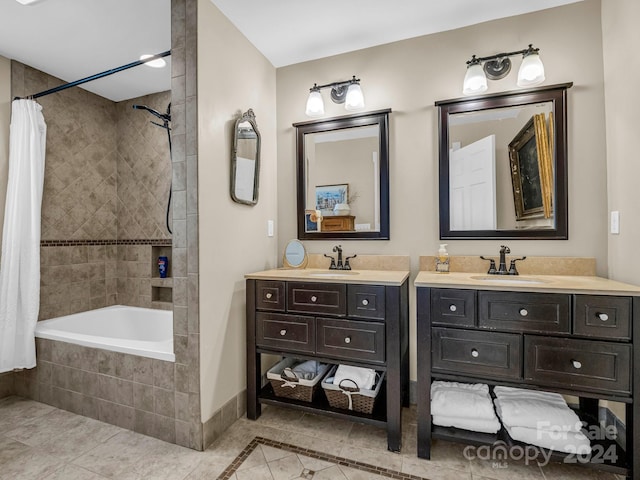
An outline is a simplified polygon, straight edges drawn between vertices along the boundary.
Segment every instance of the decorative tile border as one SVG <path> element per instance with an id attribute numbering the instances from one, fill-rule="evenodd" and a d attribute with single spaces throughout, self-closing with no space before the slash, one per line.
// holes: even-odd
<path id="1" fill-rule="evenodd" d="M 403 480 L 428 480 L 426 478 L 381 467 L 374 466 L 369 464 L 332 455 L 261 437 L 255 437 L 217 478 L 217 480 L 229 480 L 237 470 L 256 448 L 260 444 L 302 455 L 316 459 L 356 469 L 361 471 L 394 479 Z"/>
<path id="2" fill-rule="evenodd" d="M 41 240 L 41 247 L 81 246 L 90 246 L 113 245 L 137 245 L 172 246 L 172 239 L 101 239 L 99 240 Z"/>

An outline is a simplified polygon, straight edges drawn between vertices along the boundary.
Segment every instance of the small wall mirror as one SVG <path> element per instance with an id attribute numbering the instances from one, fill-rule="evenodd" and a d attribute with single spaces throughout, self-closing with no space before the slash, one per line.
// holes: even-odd
<path id="1" fill-rule="evenodd" d="M 391 109 L 316 121 L 305 122 L 293 124 L 297 131 L 297 207 L 299 239 L 389 239 L 389 162 L 388 119 Z"/>
<path id="2" fill-rule="evenodd" d="M 287 268 L 305 268 L 308 262 L 308 257 L 304 245 L 299 241 L 294 239 L 289 241 L 286 246 L 283 257 L 283 265 Z"/>
<path id="3" fill-rule="evenodd" d="M 439 147 L 440 239 L 511 239 L 568 239 L 566 91 L 572 83 L 493 95 L 436 102 L 440 120 Z"/>
<path id="4" fill-rule="evenodd" d="M 231 162 L 231 196 L 234 201 L 241 204 L 254 205 L 258 203 L 260 155 L 260 134 L 258 130 L 253 110 L 250 109 L 235 121 L 234 131 L 233 148 Z"/>

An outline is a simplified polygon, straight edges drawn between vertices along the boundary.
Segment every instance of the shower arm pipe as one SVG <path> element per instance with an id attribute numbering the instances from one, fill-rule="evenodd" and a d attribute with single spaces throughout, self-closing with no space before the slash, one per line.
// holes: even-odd
<path id="1" fill-rule="evenodd" d="M 171 51 L 169 50 L 164 52 L 157 54 L 143 60 L 140 60 L 124 65 L 72 82 L 61 85 L 35 94 L 24 97 L 15 97 L 14 100 L 25 99 L 34 99 L 51 94 L 98 79 L 150 62 L 151 61 L 171 55 Z"/>

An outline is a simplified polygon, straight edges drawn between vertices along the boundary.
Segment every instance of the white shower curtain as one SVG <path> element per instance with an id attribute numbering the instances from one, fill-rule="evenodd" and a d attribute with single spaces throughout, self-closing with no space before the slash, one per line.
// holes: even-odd
<path id="1" fill-rule="evenodd" d="M 33 368 L 36 364 L 34 332 L 39 310 L 40 280 L 40 248 L 41 208 L 44 178 L 46 127 L 40 105 L 32 100 L 14 100 L 12 104 L 12 114 L 10 128 L 10 142 L 9 169 L 0 264 L 0 373 L 22 368 Z"/>

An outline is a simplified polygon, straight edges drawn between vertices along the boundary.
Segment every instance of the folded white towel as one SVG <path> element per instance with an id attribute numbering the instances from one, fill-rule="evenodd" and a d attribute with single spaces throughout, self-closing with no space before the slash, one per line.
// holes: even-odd
<path id="1" fill-rule="evenodd" d="M 556 432 L 523 427 L 506 427 L 507 432 L 515 440 L 545 448 L 558 451 L 583 455 L 589 454 L 591 451 L 590 441 L 585 435 L 580 432 Z"/>
<path id="2" fill-rule="evenodd" d="M 461 418 L 497 420 L 491 399 L 489 395 L 489 390 L 487 384 L 468 384 L 455 382 L 435 381 L 431 385 L 431 411 L 432 415 Z"/>
<path id="3" fill-rule="evenodd" d="M 344 380 L 351 380 L 349 381 L 345 381 L 342 385 L 345 387 L 354 387 L 354 382 L 360 389 L 371 390 L 375 384 L 376 378 L 376 374 L 375 370 L 371 369 L 340 364 L 335 372 L 333 384 L 338 385 Z"/>
<path id="4" fill-rule="evenodd" d="M 457 417 L 453 416 L 446 416 L 434 415 L 432 421 L 434 425 L 438 425 L 446 427 L 453 427 L 477 432 L 488 433 L 496 433 L 501 427 L 500 423 L 496 417 L 492 419 L 477 418 L 479 419 Z"/>
<path id="5" fill-rule="evenodd" d="M 493 389 L 496 396 L 495 402 L 496 410 L 503 424 L 507 427 L 527 427 L 535 430 L 566 431 L 579 432 L 582 427 L 582 423 L 574 411 L 570 409 L 561 395 L 556 393 L 536 391 L 498 386 Z"/>

